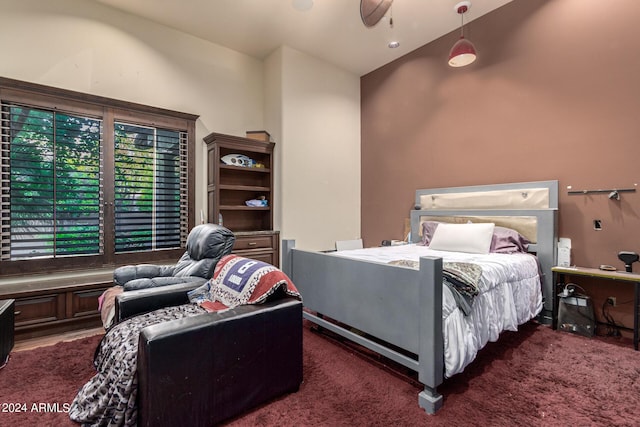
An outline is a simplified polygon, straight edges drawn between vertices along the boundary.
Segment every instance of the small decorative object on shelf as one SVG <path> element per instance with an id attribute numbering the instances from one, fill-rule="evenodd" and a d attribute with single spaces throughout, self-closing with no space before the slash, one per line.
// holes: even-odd
<path id="1" fill-rule="evenodd" d="M 246 132 L 246 136 L 247 138 L 265 142 L 269 142 L 270 140 L 270 134 L 267 132 L 263 130 L 264 131 L 248 131 Z"/>
<path id="2" fill-rule="evenodd" d="M 268 206 L 268 202 L 264 196 L 262 196 L 258 198 L 245 201 L 245 205 L 252 207 L 266 207 Z"/>
<path id="3" fill-rule="evenodd" d="M 220 159 L 223 164 L 242 167 L 255 167 L 256 163 L 253 159 L 245 155 L 239 154 L 229 154 L 224 156 Z"/>

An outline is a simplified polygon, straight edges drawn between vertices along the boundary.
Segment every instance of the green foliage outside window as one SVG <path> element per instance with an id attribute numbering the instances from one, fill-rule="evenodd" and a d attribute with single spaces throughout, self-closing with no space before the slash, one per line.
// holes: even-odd
<path id="1" fill-rule="evenodd" d="M 100 148 L 101 122 L 95 119 L 69 115 L 27 107 L 11 106 L 9 110 L 10 122 L 11 259 L 35 257 L 100 253 L 100 210 L 102 205 L 100 179 Z"/>
<path id="2" fill-rule="evenodd" d="M 99 254 L 103 253 L 104 213 L 103 170 L 101 146 L 102 142 L 102 121 L 98 119 L 33 108 L 12 105 L 4 107 L 3 116 L 8 117 L 10 179 L 11 259 Z M 120 123 L 115 123 L 114 136 L 114 204 L 115 252 L 180 248 L 181 180 L 181 141 L 184 135 L 177 131 Z"/>
<path id="3" fill-rule="evenodd" d="M 115 217 L 116 252 L 124 251 L 157 249 L 180 246 L 180 132 L 127 124 L 115 123 Z"/>

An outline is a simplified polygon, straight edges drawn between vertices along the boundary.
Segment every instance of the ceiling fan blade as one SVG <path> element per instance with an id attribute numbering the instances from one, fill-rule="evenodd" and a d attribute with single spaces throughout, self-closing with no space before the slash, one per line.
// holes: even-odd
<path id="1" fill-rule="evenodd" d="M 361 0 L 360 5 L 360 12 L 362 21 L 366 27 L 371 27 L 376 25 L 382 18 L 386 13 L 391 6 L 393 0 Z"/>

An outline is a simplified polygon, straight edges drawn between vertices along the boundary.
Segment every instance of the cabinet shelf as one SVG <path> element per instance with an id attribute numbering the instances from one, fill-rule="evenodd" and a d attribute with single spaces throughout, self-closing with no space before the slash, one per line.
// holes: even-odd
<path id="1" fill-rule="evenodd" d="M 252 207 L 244 205 L 220 205 L 218 210 L 225 211 L 229 211 L 233 210 L 242 211 L 269 211 L 271 207 Z"/>
<path id="2" fill-rule="evenodd" d="M 245 172 L 265 173 L 267 174 L 271 173 L 271 169 L 267 168 L 253 167 L 244 167 L 222 164 L 218 166 L 223 170 L 233 170 Z"/>
<path id="3" fill-rule="evenodd" d="M 270 187 L 259 186 L 243 185 L 220 184 L 219 187 L 220 190 L 229 190 L 240 191 L 261 192 L 270 192 Z"/>

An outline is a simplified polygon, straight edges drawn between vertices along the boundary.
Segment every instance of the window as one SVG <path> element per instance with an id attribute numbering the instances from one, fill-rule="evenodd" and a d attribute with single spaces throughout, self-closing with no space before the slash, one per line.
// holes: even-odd
<path id="1" fill-rule="evenodd" d="M 179 132 L 120 123 L 115 123 L 115 242 L 116 252 L 181 247 L 181 223 L 184 189 L 181 181 L 182 171 L 182 158 L 185 135 Z"/>
<path id="2" fill-rule="evenodd" d="M 101 146 L 101 120 L 23 106 L 2 103 L 2 132 L 7 148 L 3 153 L 3 165 L 9 165 L 3 173 L 8 178 L 3 180 L 3 194 L 10 194 L 7 207 L 10 221 L 7 251 L 3 251 L 4 259 L 16 260 L 28 258 L 102 253 L 101 227 L 102 223 Z"/>
<path id="3" fill-rule="evenodd" d="M 48 271 L 175 259 L 183 253 L 188 230 L 194 226 L 193 203 L 193 145 L 196 116 L 0 78 L 1 149 L 0 196 L 0 274 L 14 274 L 44 268 Z"/>

